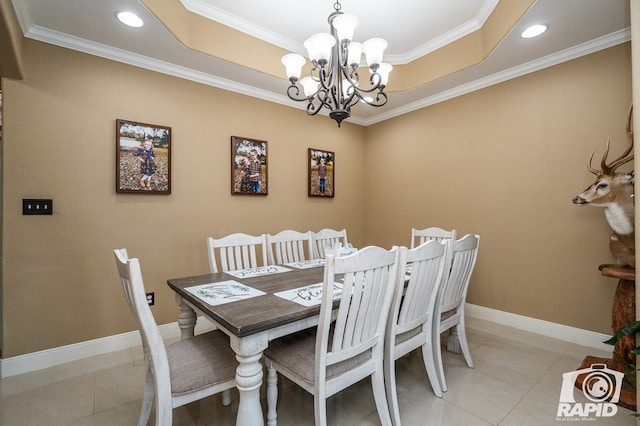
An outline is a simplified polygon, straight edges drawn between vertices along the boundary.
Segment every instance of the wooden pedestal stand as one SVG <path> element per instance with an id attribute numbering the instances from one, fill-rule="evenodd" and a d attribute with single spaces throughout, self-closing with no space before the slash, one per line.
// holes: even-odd
<path id="1" fill-rule="evenodd" d="M 612 328 L 614 333 L 624 324 L 635 320 L 635 269 L 620 267 L 616 265 L 601 265 L 599 268 L 604 276 L 620 279 L 619 280 L 613 302 L 612 313 Z M 606 364 L 608 368 L 624 373 L 623 363 L 635 365 L 635 355 L 631 352 L 636 346 L 635 337 L 624 337 L 614 348 L 614 355 L 611 359 L 586 356 L 579 369 L 588 368 L 593 364 Z M 636 411 L 636 392 L 625 380 L 618 405 Z M 582 376 L 576 380 L 576 387 L 582 388 Z"/>

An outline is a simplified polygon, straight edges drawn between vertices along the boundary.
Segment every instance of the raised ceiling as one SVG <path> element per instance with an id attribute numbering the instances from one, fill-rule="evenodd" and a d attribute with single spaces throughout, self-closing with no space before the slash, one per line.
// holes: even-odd
<path id="1" fill-rule="evenodd" d="M 378 0 L 341 0 L 342 11 L 359 17 L 354 39 L 360 41 L 373 37 L 384 37 L 389 43 L 384 60 L 395 65 L 387 89 L 389 103 L 379 109 L 357 104 L 349 121 L 361 125 L 368 125 L 630 40 L 629 0 L 397 0 L 393 2 Z M 288 84 L 279 58 L 288 51 L 304 54 L 302 43 L 310 34 L 328 31 L 327 17 L 333 10 L 334 0 L 112 0 L 90 1 L 68 0 L 12 0 L 24 35 L 30 38 L 298 108 L 305 107 L 289 99 L 285 93 Z M 114 19 L 117 11 L 135 11 L 146 22 L 142 28 L 127 28 Z M 550 24 L 550 30 L 536 39 L 525 40 L 520 37 L 521 30 L 534 23 Z"/>

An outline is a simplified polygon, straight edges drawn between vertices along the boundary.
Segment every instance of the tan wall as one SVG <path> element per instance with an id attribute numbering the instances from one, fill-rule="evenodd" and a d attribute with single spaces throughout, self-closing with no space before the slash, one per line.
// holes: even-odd
<path id="1" fill-rule="evenodd" d="M 355 244 L 364 244 L 363 127 L 345 123 L 340 130 L 332 120 L 306 116 L 305 112 L 37 42 L 25 42 L 25 80 L 3 80 L 4 121 L 3 236 L 4 257 L 3 358 L 129 331 L 135 328 L 117 281 L 112 249 L 127 246 L 131 255 L 140 258 L 148 290 L 157 292 L 154 311 L 160 324 L 176 320 L 177 311 L 173 295 L 165 284 L 168 278 L 208 272 L 205 238 L 240 231 L 251 233 L 274 232 L 284 229 L 317 230 L 325 227 L 346 228 Z M 168 126 L 173 130 L 172 195 L 115 194 L 115 122 L 117 118 Z M 268 197 L 230 196 L 230 139 L 232 135 L 268 140 L 269 192 Z M 336 152 L 336 196 L 332 199 L 307 198 L 307 149 L 312 147 Z M 54 216 L 21 216 L 22 198 L 53 197 Z"/>
<path id="2" fill-rule="evenodd" d="M 434 225 L 482 234 L 481 252 L 469 297 L 471 303 L 608 334 L 614 282 L 599 275 L 597 265 L 611 261 L 607 246 L 609 231 L 601 209 L 573 207 L 570 199 L 592 181 L 585 162 L 594 146 L 601 150 L 608 136 L 616 149 L 623 143 L 627 109 L 631 98 L 629 45 L 616 47 L 363 129 L 345 122 L 340 130 L 329 119 L 307 118 L 301 111 L 32 41 L 25 42 L 24 80 L 2 80 L 4 106 L 3 177 L 3 357 L 9 357 L 124 332 L 135 328 L 118 286 L 111 249 L 124 246 L 141 260 L 148 290 L 157 292 L 155 312 L 159 323 L 175 321 L 176 307 L 165 279 L 208 271 L 204 237 L 239 231 L 258 233 L 285 229 L 347 228 L 354 244 L 409 244 L 410 228 Z M 173 184 L 170 196 L 118 195 L 114 192 L 115 118 L 165 125 L 173 127 Z M 230 138 L 231 134 L 269 141 L 269 195 L 265 197 L 230 196 Z M 336 151 L 336 196 L 333 200 L 307 198 L 306 155 L 309 147 Z M 54 198 L 54 216 L 45 217 L 21 216 L 21 199 L 35 197 Z"/>
<path id="3" fill-rule="evenodd" d="M 631 67 L 629 43 L 562 64 L 366 128 L 367 150 L 366 164 L 367 238 L 369 243 L 382 245 L 409 244 L 411 227 L 436 226 L 457 229 L 460 235 L 475 233 L 482 235 L 480 253 L 467 302 L 491 308 L 603 333 L 610 333 L 612 298 L 618 281 L 600 276 L 597 266 L 613 260 L 608 249 L 609 228 L 600 207 L 575 207 L 570 200 L 594 180 L 585 166 L 591 151 L 598 148 L 594 165 L 598 166 L 607 138 L 611 137 L 613 154 L 618 155 L 626 144 L 625 128 L 631 96 Z"/>

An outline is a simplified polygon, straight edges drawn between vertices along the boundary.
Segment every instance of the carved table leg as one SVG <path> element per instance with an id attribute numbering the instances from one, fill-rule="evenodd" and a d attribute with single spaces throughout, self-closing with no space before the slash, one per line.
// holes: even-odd
<path id="1" fill-rule="evenodd" d="M 194 330 L 196 323 L 196 318 L 195 311 L 189 306 L 185 303 L 183 299 L 180 295 L 176 294 L 176 301 L 178 305 L 179 309 L 178 320 L 177 320 L 179 327 L 181 331 L 181 339 L 185 339 L 194 336 Z"/>
<path id="2" fill-rule="evenodd" d="M 278 397 L 277 380 L 277 374 L 276 370 L 272 368 L 268 368 L 267 371 L 267 426 L 277 426 L 277 413 L 276 406 Z"/>
<path id="3" fill-rule="evenodd" d="M 231 345 L 236 353 L 236 358 L 239 364 L 236 370 L 236 382 L 240 397 L 236 422 L 236 426 L 264 425 L 264 420 L 260 402 L 260 388 L 262 383 L 263 373 L 263 368 L 261 362 L 262 352 L 267 346 L 266 336 L 254 335 L 242 338 L 231 337 Z"/>

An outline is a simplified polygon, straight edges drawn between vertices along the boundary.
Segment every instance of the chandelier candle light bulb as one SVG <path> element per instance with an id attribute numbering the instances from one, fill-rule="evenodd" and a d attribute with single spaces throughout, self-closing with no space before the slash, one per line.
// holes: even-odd
<path id="1" fill-rule="evenodd" d="M 353 37 L 354 31 L 358 24 L 358 19 L 354 15 L 348 14 L 342 14 L 335 17 L 332 24 L 337 32 L 337 37 L 339 41 L 347 40 L 351 41 Z"/>
<path id="2" fill-rule="evenodd" d="M 305 58 L 297 54 L 286 54 L 282 59 L 290 85 L 286 91 L 289 98 L 296 101 L 307 102 L 306 110 L 308 115 L 316 115 L 324 108 L 329 109 L 329 116 L 337 122 L 339 128 L 343 120 L 351 116 L 351 107 L 360 102 L 376 107 L 384 106 L 388 100 L 384 89 L 388 81 L 389 74 L 393 68 L 390 64 L 382 63 L 384 50 L 388 43 L 382 38 L 373 38 L 361 43 L 351 41 L 359 20 L 353 15 L 341 13 L 341 4 L 336 0 L 334 7 L 335 11 L 328 17 L 331 33 L 316 33 L 304 42 L 312 67 L 309 76 L 300 80 L 302 68 L 306 62 Z M 366 61 L 371 73 L 369 89 L 359 87 L 358 67 L 362 58 L 362 52 L 366 57 Z"/>
<path id="3" fill-rule="evenodd" d="M 336 42 L 335 38 L 331 34 L 325 33 L 317 33 L 309 38 L 309 47 L 308 52 L 311 59 L 321 63 L 324 61 L 328 62 L 331 57 L 332 49 Z"/>
<path id="4" fill-rule="evenodd" d="M 347 64 L 353 67 L 357 68 L 360 62 L 362 55 L 362 43 L 356 42 L 351 42 L 349 45 L 348 53 L 348 57 Z"/>
<path id="5" fill-rule="evenodd" d="M 299 79 L 301 74 L 302 68 L 306 61 L 301 55 L 295 54 L 288 54 L 282 57 L 281 62 L 285 65 L 287 77 L 291 80 L 293 77 L 296 81 Z"/>
<path id="6" fill-rule="evenodd" d="M 305 96 L 309 97 L 315 94 L 318 89 L 319 83 L 313 79 L 314 78 L 307 76 L 309 77 L 304 77 L 300 82 L 300 83 L 303 87 L 305 95 Z"/>
<path id="7" fill-rule="evenodd" d="M 384 39 L 378 38 L 373 38 L 364 42 L 362 49 L 365 54 L 368 65 L 373 68 L 379 66 L 380 63 L 382 63 L 383 53 L 384 49 L 387 47 L 387 43 Z"/>
<path id="8" fill-rule="evenodd" d="M 391 64 L 385 63 L 381 63 L 378 69 L 377 68 L 377 72 L 380 76 L 381 82 L 381 86 L 386 86 L 390 72 L 392 71 L 393 67 Z"/>

